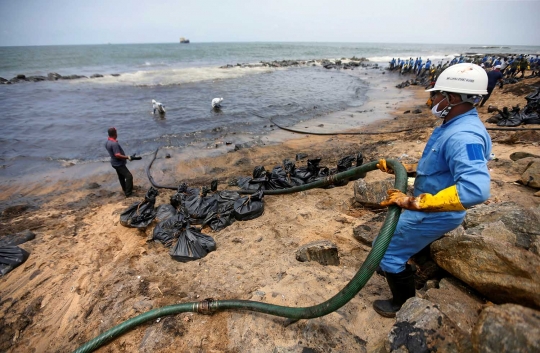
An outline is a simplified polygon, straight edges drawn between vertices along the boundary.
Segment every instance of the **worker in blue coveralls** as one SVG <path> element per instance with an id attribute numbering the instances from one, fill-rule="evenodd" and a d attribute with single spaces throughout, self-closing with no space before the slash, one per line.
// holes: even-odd
<path id="1" fill-rule="evenodd" d="M 417 166 L 414 188 L 414 196 L 409 196 L 396 189 L 387 190 L 388 198 L 380 204 L 384 206 L 396 205 L 404 209 L 399 219 L 396 229 L 386 252 L 380 264 L 389 285 L 393 297 L 389 300 L 375 300 L 373 306 L 375 311 L 385 317 L 394 317 L 406 300 L 415 296 L 414 272 L 407 262 L 411 257 L 430 244 L 461 224 L 468 208 L 486 201 L 490 193 L 490 177 L 487 165 L 492 146 L 491 139 L 479 117 L 475 107 L 487 92 L 488 75 L 480 66 L 470 63 L 463 63 L 450 66 L 440 74 L 433 88 L 426 90 L 431 93 L 432 114 L 443 120 L 442 124 L 434 130 L 427 143 Z M 377 166 L 381 170 L 388 173 L 394 173 L 383 158 Z M 411 172 L 412 166 L 407 165 L 406 169 Z"/>

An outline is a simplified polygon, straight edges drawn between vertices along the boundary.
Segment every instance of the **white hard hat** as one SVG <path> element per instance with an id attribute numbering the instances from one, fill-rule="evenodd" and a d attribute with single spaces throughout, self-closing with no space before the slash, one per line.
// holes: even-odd
<path id="1" fill-rule="evenodd" d="M 498 69 L 502 68 L 501 67 L 501 65 L 497 65 L 493 68 Z"/>
<path id="2" fill-rule="evenodd" d="M 463 63 L 451 66 L 443 71 L 438 77 L 434 87 L 425 91 L 440 91 L 458 93 L 472 95 L 487 95 L 488 76 L 484 69 L 477 65 L 470 63 Z"/>

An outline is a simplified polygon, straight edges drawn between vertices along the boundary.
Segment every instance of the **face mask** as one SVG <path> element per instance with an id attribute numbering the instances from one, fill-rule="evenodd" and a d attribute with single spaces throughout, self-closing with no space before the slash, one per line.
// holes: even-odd
<path id="1" fill-rule="evenodd" d="M 431 111 L 434 116 L 438 118 L 444 118 L 447 114 L 448 113 L 444 114 L 443 116 L 443 113 L 445 113 L 446 109 L 444 109 L 440 111 L 438 111 L 438 107 L 440 104 L 444 99 L 442 100 L 434 106 L 432 107 Z"/>

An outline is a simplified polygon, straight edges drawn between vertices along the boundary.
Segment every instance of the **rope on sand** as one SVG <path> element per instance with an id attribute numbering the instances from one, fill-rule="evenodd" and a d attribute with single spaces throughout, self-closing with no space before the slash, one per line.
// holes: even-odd
<path id="1" fill-rule="evenodd" d="M 271 123 L 275 125 L 279 128 L 288 131 L 296 133 L 314 135 L 368 135 L 387 134 L 403 132 L 410 131 L 414 129 L 412 128 L 380 132 L 336 132 L 332 133 L 318 132 L 313 132 L 298 130 L 282 126 L 273 121 L 273 118 L 269 118 L 253 113 L 252 114 L 260 118 L 266 119 L 270 120 Z"/>

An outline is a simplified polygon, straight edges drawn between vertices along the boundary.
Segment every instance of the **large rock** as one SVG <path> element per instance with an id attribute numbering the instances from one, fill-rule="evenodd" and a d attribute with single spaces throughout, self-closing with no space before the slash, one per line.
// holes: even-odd
<path id="1" fill-rule="evenodd" d="M 517 238 L 515 234 L 506 227 L 504 223 L 500 219 L 497 222 L 481 224 L 475 227 L 467 229 L 465 234 L 472 235 L 476 235 L 489 238 L 496 240 L 508 242 L 512 244 L 516 244 Z"/>
<path id="2" fill-rule="evenodd" d="M 528 249 L 533 242 L 540 237 L 540 218 L 537 214 L 530 210 L 524 209 L 513 202 L 503 202 L 501 203 L 492 203 L 488 205 L 482 204 L 468 210 L 463 224 L 466 229 L 472 228 L 491 223 L 501 221 L 508 230 L 516 235 L 516 245 Z"/>
<path id="3" fill-rule="evenodd" d="M 354 183 L 354 197 L 355 201 L 359 203 L 365 207 L 374 208 L 385 208 L 379 205 L 383 200 L 387 199 L 387 189 L 395 189 L 395 180 L 396 179 L 392 178 L 384 180 L 367 182 L 363 179 L 356 180 Z M 408 194 L 412 195 L 412 186 L 408 186 Z"/>
<path id="4" fill-rule="evenodd" d="M 297 250 L 296 257 L 297 260 L 303 262 L 310 261 L 314 261 L 318 262 L 322 265 L 339 265 L 340 263 L 337 246 L 333 243 L 327 240 L 318 241 L 309 243 L 302 246 Z"/>
<path id="5" fill-rule="evenodd" d="M 444 313 L 456 326 L 470 334 L 478 318 L 484 303 L 473 291 L 455 278 L 449 277 L 442 279 L 439 283 L 439 288 L 432 288 L 426 291 L 425 298 L 438 305 L 440 311 Z"/>
<path id="6" fill-rule="evenodd" d="M 499 241 L 484 237 L 464 234 L 453 237 L 445 237 L 431 244 L 431 253 L 433 258 L 439 266 L 481 293 L 495 303 L 514 303 L 540 309 L 540 283 L 539 279 L 540 267 L 540 257 L 526 250 L 513 246 L 509 243 Z"/>
<path id="7" fill-rule="evenodd" d="M 472 351 L 472 347 L 470 335 L 466 331 L 461 329 L 450 320 L 439 308 L 436 304 L 424 299 L 413 297 L 406 302 L 396 316 L 396 322 L 392 328 L 385 346 L 387 352 L 406 353 L 449 352 L 463 353 Z"/>
<path id="8" fill-rule="evenodd" d="M 492 306 L 483 310 L 472 333 L 472 343 L 475 352 L 484 353 L 489 353 L 540 352 L 540 312 L 514 304 L 506 304 L 501 306 Z"/>
<path id="9" fill-rule="evenodd" d="M 526 152 L 515 152 L 510 155 L 510 158 L 512 161 L 516 161 L 525 158 L 529 157 L 540 158 L 540 156 Z"/>
<path id="10" fill-rule="evenodd" d="M 529 166 L 521 176 L 521 181 L 524 185 L 538 189 L 540 189 L 540 159 L 536 159 L 534 162 L 529 165 Z"/>

